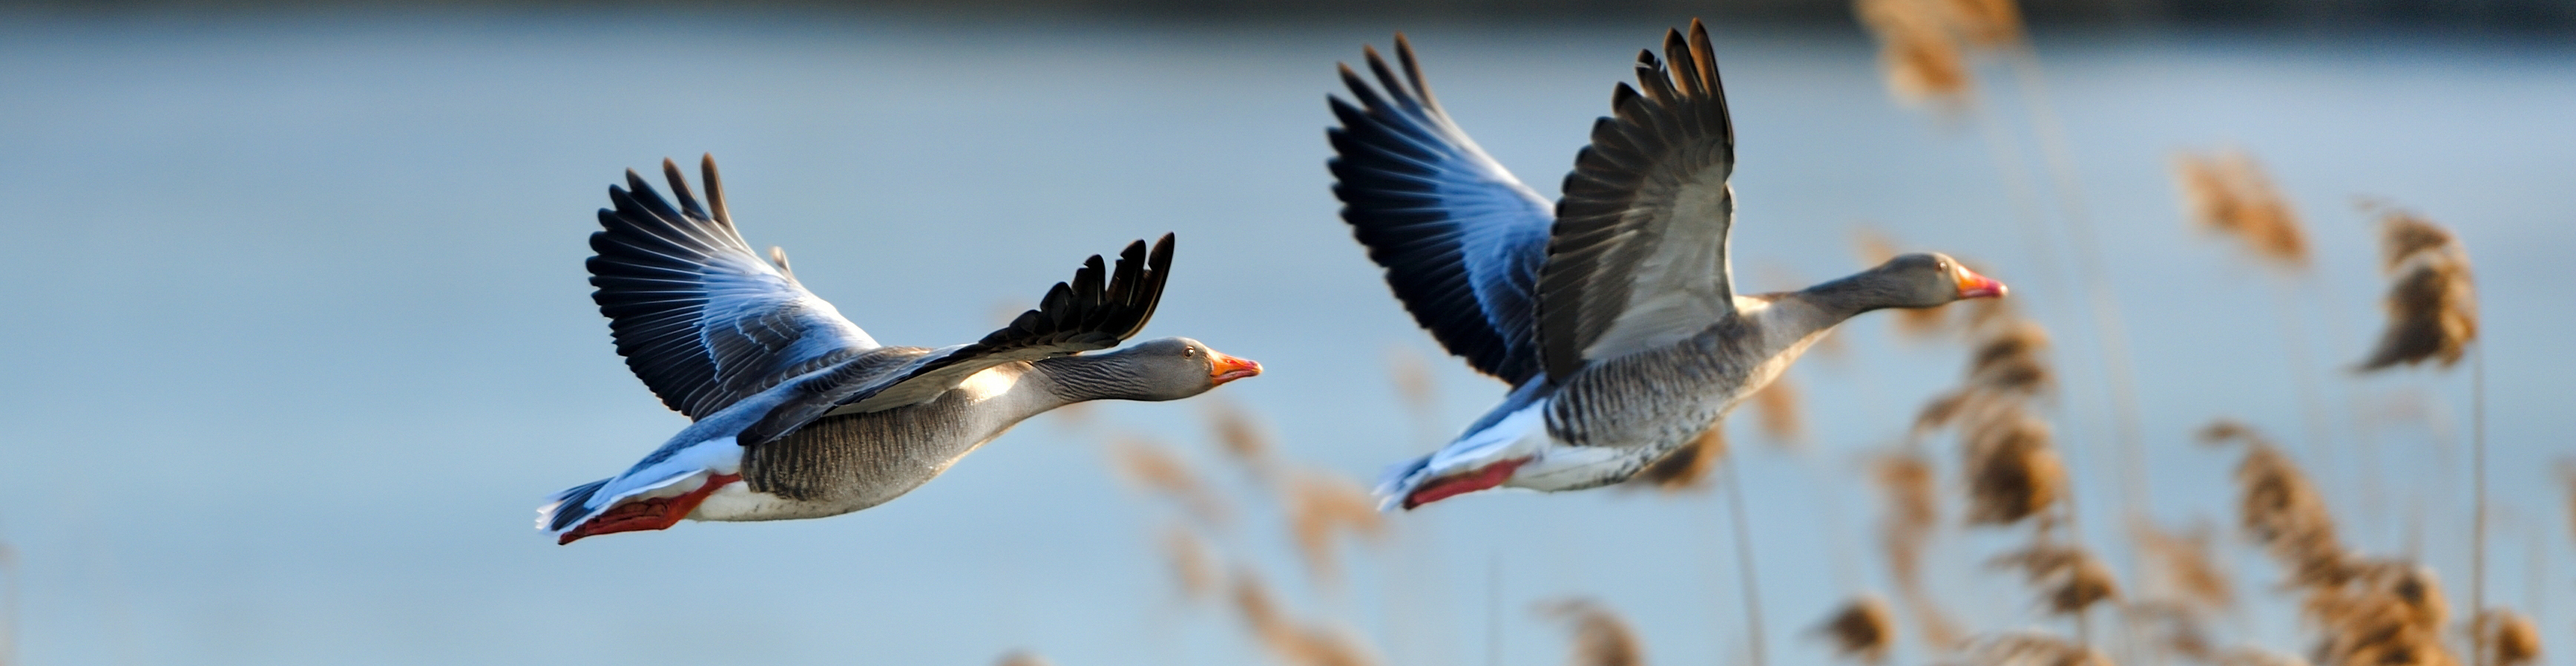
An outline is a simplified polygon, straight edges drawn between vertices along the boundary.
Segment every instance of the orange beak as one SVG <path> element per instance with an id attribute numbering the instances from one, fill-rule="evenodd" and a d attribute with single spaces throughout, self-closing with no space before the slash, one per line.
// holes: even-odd
<path id="1" fill-rule="evenodd" d="M 1219 385 L 1240 379 L 1259 375 L 1262 371 L 1261 364 L 1254 361 L 1212 352 L 1210 381 L 1212 385 Z"/>
<path id="2" fill-rule="evenodd" d="M 1962 265 L 1956 268 L 1956 282 L 1959 299 L 1988 298 L 2004 297 L 2009 289 L 2002 283 L 1969 270 Z"/>

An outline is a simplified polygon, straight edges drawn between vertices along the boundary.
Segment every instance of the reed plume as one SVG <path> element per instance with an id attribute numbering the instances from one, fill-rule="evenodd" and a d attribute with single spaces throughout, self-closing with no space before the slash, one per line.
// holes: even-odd
<path id="1" fill-rule="evenodd" d="M 1697 437 L 1641 470 L 1626 483 L 1633 487 L 1645 487 L 1668 493 L 1690 492 L 1707 488 L 1713 471 L 1727 455 L 1728 447 L 1722 421 L 1713 423 Z"/>
<path id="2" fill-rule="evenodd" d="M 2063 463 L 2052 447 L 2049 426 L 2017 406 L 1961 431 L 1965 446 L 1964 468 L 1967 474 L 1970 503 L 1967 518 L 1971 524 L 2013 524 L 2042 513 L 2061 498 L 2067 485 Z"/>
<path id="3" fill-rule="evenodd" d="M 1895 628 L 1891 610 L 1885 601 L 1873 595 L 1862 595 L 1848 602 L 1833 613 L 1813 631 L 1832 643 L 1838 656 L 1870 664 L 1883 664 L 1893 644 Z"/>
<path id="4" fill-rule="evenodd" d="M 1428 414 L 1436 405 L 1437 393 L 1430 364 L 1420 353 L 1410 346 L 1397 345 L 1390 348 L 1387 359 L 1390 379 L 1399 397 L 1414 414 Z"/>
<path id="5" fill-rule="evenodd" d="M 1567 623 L 1572 631 L 1573 644 L 1568 662 L 1571 666 L 1641 666 L 1645 663 L 1642 646 L 1633 631 L 1623 619 L 1599 603 L 1586 599 L 1567 599 L 1543 605 L 1541 610 L 1543 614 Z"/>
<path id="6" fill-rule="evenodd" d="M 2446 368 L 2455 364 L 2478 334 L 2478 319 L 2470 263 L 2464 249 L 2450 232 L 2412 213 L 2391 209 L 2382 213 L 2383 269 L 2393 278 L 2384 302 L 2389 320 L 2371 354 L 2358 366 L 2362 372 L 2376 371 L 2402 364 L 2415 365 L 2431 359 Z"/>
<path id="7" fill-rule="evenodd" d="M 2310 666 L 2307 660 L 2296 655 L 2257 648 L 2241 647 L 2228 650 L 2220 654 L 2215 662 L 2215 666 Z"/>
<path id="8" fill-rule="evenodd" d="M 1952 24 L 1963 39 L 1972 45 L 1980 47 L 1995 47 L 2007 45 L 2019 41 L 2024 31 L 2022 18 L 2015 0 L 1948 0 L 1947 5 Z"/>
<path id="9" fill-rule="evenodd" d="M 1119 477 L 1138 490 L 1162 496 L 1179 506 L 1190 515 L 1211 525 L 1223 525 L 1229 513 L 1221 498 L 1183 462 L 1163 446 L 1140 437 L 1116 437 L 1109 441 L 1108 452 Z"/>
<path id="10" fill-rule="evenodd" d="M 1206 395 L 1200 400 L 1213 438 L 1222 452 L 1243 468 L 1256 482 L 1269 483 L 1279 474 L 1278 464 L 1272 454 L 1274 448 L 1265 430 L 1247 410 L 1232 400 Z"/>
<path id="11" fill-rule="evenodd" d="M 2196 662 L 2211 664 L 2224 664 L 2227 655 L 2214 645 L 2203 625 L 2204 611 L 2188 603 L 2167 599 L 2155 599 L 2129 603 L 2122 606 L 2123 617 L 2132 628 L 2145 630 L 2145 647 Z"/>
<path id="12" fill-rule="evenodd" d="M 2240 241 L 2257 256 L 2290 269 L 2306 268 L 2309 260 L 2308 241 L 2296 216 L 2254 159 L 2242 151 L 2232 150 L 2208 155 L 2177 154 L 2174 159 L 2174 171 L 2191 217 L 2203 228 Z"/>
<path id="13" fill-rule="evenodd" d="M 1317 580 L 1332 582 L 1338 580 L 1338 567 L 1334 549 L 1336 535 L 1346 534 L 1374 543 L 1382 540 L 1386 531 L 1385 519 L 1366 489 L 1343 477 L 1312 472 L 1294 475 L 1286 488 L 1286 504 L 1291 532 L 1304 564 Z"/>
<path id="14" fill-rule="evenodd" d="M 2234 590 L 2229 576 L 2211 555 L 2212 532 L 2205 523 L 2196 523 L 2189 529 L 2168 531 L 2143 518 L 2131 521 L 2131 537 L 2163 582 L 2179 594 L 2179 598 L 2193 604 L 2201 611 L 2216 611 L 2234 604 Z"/>
<path id="15" fill-rule="evenodd" d="M 1784 374 L 1749 397 L 1759 430 L 1771 441 L 1784 447 L 1794 446 L 1803 438 L 1804 432 L 1800 395 L 1794 383 Z"/>
<path id="16" fill-rule="evenodd" d="M 1177 585 L 1184 598 L 1195 600 L 1210 597 L 1225 583 L 1212 547 L 1195 533 L 1181 526 L 1174 525 L 1166 527 L 1161 543 L 1172 570 Z"/>
<path id="17" fill-rule="evenodd" d="M 2035 543 L 2023 549 L 2000 555 L 1988 563 L 1991 567 L 2021 570 L 2027 583 L 2041 591 L 2043 601 L 2049 612 L 2066 615 L 2078 615 L 2094 604 L 2118 599 L 2118 587 L 2108 567 L 2082 547 L 2048 543 Z"/>
<path id="18" fill-rule="evenodd" d="M 1970 663 L 1986 666 L 2114 666 L 2112 662 L 2099 651 L 2055 636 L 2033 633 L 2016 633 L 1982 638 L 1974 642 L 1967 651 Z"/>
<path id="19" fill-rule="evenodd" d="M 2477 649 L 2483 651 L 2486 663 L 2501 666 L 2523 666 L 2537 662 L 2541 654 L 2541 644 L 2537 626 L 2529 616 L 2507 609 L 2492 609 L 2479 613 L 2475 625 L 2477 632 Z"/>
<path id="20" fill-rule="evenodd" d="M 2458 663 L 2440 638 L 2449 611 L 2433 571 L 2419 565 L 2394 561 L 2368 561 L 2352 564 L 2334 581 L 2308 584 L 2304 611 L 2323 631 L 2313 659 L 2321 666 L 2452 666 Z"/>
<path id="21" fill-rule="evenodd" d="M 1294 666 L 1369 666 L 1377 662 L 1367 649 L 1347 633 L 1302 625 L 1290 618 L 1278 608 L 1264 584 L 1252 572 L 1244 571 L 1233 577 L 1232 595 L 1237 612 L 1262 645 L 1280 662 Z"/>
<path id="22" fill-rule="evenodd" d="M 1968 383 L 1974 387 L 2020 397 L 2036 397 L 2052 388 L 2054 374 L 2045 356 L 2050 343 L 2046 331 L 2033 321 L 2018 320 L 2000 324 L 1979 342 L 1972 356 Z"/>
<path id="23" fill-rule="evenodd" d="M 1855 12 L 1880 45 L 1880 63 L 1891 91 L 1900 99 L 1914 104 L 1934 103 L 1947 107 L 1963 106 L 1973 85 L 1961 38 L 1957 33 L 1955 16 L 1935 0 L 1855 0 Z"/>
<path id="24" fill-rule="evenodd" d="M 2292 573 L 2293 583 L 2312 583 L 2338 580 L 2347 575 L 2350 566 L 2323 497 L 2301 469 L 2268 440 L 2241 423 L 2221 420 L 2203 428 L 2199 438 L 2209 443 L 2241 442 L 2247 450 L 2234 475 L 2239 494 L 2238 512 L 2242 528 L 2255 543 L 2264 547 L 2277 563 Z"/>

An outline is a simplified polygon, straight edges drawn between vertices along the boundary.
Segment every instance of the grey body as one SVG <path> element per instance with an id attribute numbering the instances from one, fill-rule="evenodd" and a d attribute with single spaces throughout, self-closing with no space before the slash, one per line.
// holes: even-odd
<path id="1" fill-rule="evenodd" d="M 1163 338 L 1089 356 L 1130 339 L 1150 320 L 1168 278 L 1174 237 L 1129 243 L 1112 267 L 1098 254 L 1006 326 L 974 342 L 937 348 L 882 346 L 796 281 L 779 249 L 764 260 L 739 236 L 726 209 L 712 157 L 701 162 L 708 198 L 702 205 L 673 161 L 662 166 L 677 205 L 630 170 L 625 187 L 611 187 L 612 208 L 599 211 L 602 229 L 591 238 L 593 294 L 628 365 L 666 404 L 694 421 L 624 473 L 557 493 L 539 511 L 538 526 L 567 543 L 590 535 L 662 528 L 684 516 L 704 520 L 771 520 L 836 515 L 884 503 L 934 478 L 955 461 L 1030 416 L 1073 402 L 1101 399 L 1170 400 L 1194 396 L 1225 382 L 1259 373 L 1259 364 L 1226 356 L 1188 338 Z"/>

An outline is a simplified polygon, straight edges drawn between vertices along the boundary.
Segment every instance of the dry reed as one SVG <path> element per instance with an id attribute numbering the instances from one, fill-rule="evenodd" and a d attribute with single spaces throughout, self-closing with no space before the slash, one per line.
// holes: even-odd
<path id="1" fill-rule="evenodd" d="M 1902 591 L 1920 590 L 1922 585 L 1921 557 L 1938 523 L 1938 508 L 1932 464 L 1920 455 L 1911 452 L 1892 454 L 1879 458 L 1874 465 L 1873 478 L 1880 490 L 1886 506 L 1881 528 L 1881 542 L 1893 579 Z"/>
<path id="2" fill-rule="evenodd" d="M 1174 525 L 1166 528 L 1161 544 L 1172 570 L 1177 585 L 1184 598 L 1195 600 L 1209 597 L 1217 592 L 1224 582 L 1212 547 L 1203 539 L 1185 527 Z"/>
<path id="3" fill-rule="evenodd" d="M 1138 437 L 1120 437 L 1109 440 L 1108 451 L 1117 474 L 1130 485 L 1145 492 L 1161 495 L 1175 503 L 1190 515 L 1212 525 L 1223 525 L 1229 512 L 1219 496 L 1192 471 L 1186 463 L 1162 446 Z"/>
<path id="4" fill-rule="evenodd" d="M 2196 523 L 2189 529 L 2168 531 L 2141 517 L 2131 522 L 2131 537 L 2164 584 L 2200 610 L 2216 611 L 2234 604 L 2234 590 L 2229 576 L 2211 553 L 2212 532 L 2205 523 Z"/>
<path id="5" fill-rule="evenodd" d="M 1051 666 L 1051 662 L 1036 653 L 1025 650 L 1015 650 L 1004 655 L 996 662 L 996 666 Z"/>
<path id="6" fill-rule="evenodd" d="M 1232 598 L 1238 613 L 1262 645 L 1277 659 L 1292 666 L 1368 666 L 1377 662 L 1367 649 L 1347 633 L 1306 626 L 1291 619 L 1278 608 L 1264 584 L 1249 572 L 1240 572 L 1234 578 Z"/>
<path id="7" fill-rule="evenodd" d="M 2224 661 L 2225 653 L 2216 648 L 2203 625 L 2205 611 L 2183 602 L 2160 599 L 2128 603 L 2122 607 L 2123 617 L 2131 627 L 2145 631 L 2139 638 L 2145 641 L 2145 647 L 2195 662 L 2216 664 Z"/>
<path id="8" fill-rule="evenodd" d="M 1626 622 L 1618 615 L 1599 603 L 1586 599 L 1568 599 L 1545 604 L 1540 609 L 1542 614 L 1567 623 L 1571 629 L 1573 642 L 1568 663 L 1574 666 L 1641 666 L 1645 663 L 1642 645 Z"/>
<path id="9" fill-rule="evenodd" d="M 2024 549 L 2003 554 L 1990 561 L 1988 566 L 2021 570 L 2028 584 L 2042 592 L 2042 599 L 2048 611 L 2057 614 L 2078 615 L 2094 604 L 2115 600 L 2119 597 L 2118 587 L 2108 567 L 2087 550 L 2080 547 L 2048 543 L 2035 543 Z"/>
<path id="10" fill-rule="evenodd" d="M 2309 661 L 2296 655 L 2257 648 L 2240 647 L 2228 650 L 2218 655 L 2214 666 L 2309 666 Z"/>
<path id="11" fill-rule="evenodd" d="M 1999 324 L 1979 342 L 1972 356 L 1968 384 L 1983 389 L 2021 397 L 2035 397 L 2052 388 L 2054 374 L 2045 356 L 2050 343 L 2046 331 L 2034 322 L 2018 320 Z"/>
<path id="12" fill-rule="evenodd" d="M 1386 531 L 1385 519 L 1366 489 L 1344 477 L 1310 472 L 1295 475 L 1285 489 L 1288 520 L 1294 542 L 1307 569 L 1319 581 L 1336 582 L 1339 570 L 1335 553 L 1336 535 L 1351 535 L 1372 543 L 1382 541 Z"/>
<path id="13" fill-rule="evenodd" d="M 2209 155 L 2177 154 L 2174 159 L 2174 171 L 2191 217 L 2203 228 L 2239 240 L 2258 256 L 2288 268 L 2304 268 L 2309 262 L 2309 249 L 2305 233 L 2292 210 L 2257 163 L 2246 153 L 2233 150 Z"/>
<path id="14" fill-rule="evenodd" d="M 1712 424 L 1697 437 L 1641 470 L 1625 483 L 1632 487 L 1645 487 L 1669 493 L 1691 492 L 1707 488 L 1714 468 L 1722 463 L 1728 452 L 1728 445 L 1721 420 Z"/>
<path id="15" fill-rule="evenodd" d="M 2364 372 L 2434 360 L 2445 369 L 2458 362 L 2479 331 L 2471 266 L 2465 251 L 2450 232 L 2412 213 L 2391 209 L 2382 213 L 2382 243 L 2384 268 L 2393 280 L 2383 303 L 2389 320 L 2373 350 L 2358 367 Z"/>
<path id="16" fill-rule="evenodd" d="M 1971 524 L 2013 524 L 2040 514 L 2062 498 L 2067 482 L 2062 461 L 2052 447 L 2050 431 L 2046 423 L 2015 406 L 1962 430 L 1964 445 L 1964 466 L 1970 501 L 1967 518 Z"/>
<path id="17" fill-rule="evenodd" d="M 1881 456 L 1873 464 L 1872 477 L 1887 505 L 1881 526 L 1881 544 L 1898 593 L 1918 629 L 1916 633 L 1921 642 L 1935 649 L 1945 650 L 1958 644 L 1963 634 L 1930 597 L 1923 584 L 1922 557 L 1940 520 L 1933 465 L 1921 454 L 1908 451 Z"/>
<path id="18" fill-rule="evenodd" d="M 2443 643 L 2441 635 L 2449 612 L 2434 572 L 2419 565 L 2395 561 L 2361 561 L 2348 565 L 2336 580 L 2308 583 L 2304 611 L 2323 632 L 2313 659 L 2321 666 L 2451 666 L 2459 663 Z"/>
<path id="19" fill-rule="evenodd" d="M 1268 483 L 1276 478 L 1278 464 L 1272 456 L 1274 448 L 1266 431 L 1249 412 L 1233 401 L 1215 396 L 1200 397 L 1212 437 L 1221 451 L 1247 471 L 1256 482 Z"/>
<path id="20" fill-rule="evenodd" d="M 1974 642 L 1966 651 L 1970 663 L 1986 666 L 2113 666 L 2112 662 L 2099 651 L 2058 637 L 2033 633 L 2017 633 L 1982 638 Z"/>
<path id="21" fill-rule="evenodd" d="M 1948 0 L 1946 4 L 1956 30 L 1970 44 L 1982 47 L 2002 46 L 2019 40 L 2023 33 L 2023 23 L 2016 0 Z"/>
<path id="22" fill-rule="evenodd" d="M 2482 650 L 2486 663 L 2501 666 L 2523 666 L 2537 662 L 2541 654 L 2541 643 L 2537 626 L 2529 616 L 2509 609 L 2492 609 L 2479 613 L 2475 625 L 2477 633 L 2477 649 Z"/>
<path id="23" fill-rule="evenodd" d="M 2562 486 L 2567 494 L 2567 503 L 2570 531 L 2571 536 L 2576 536 L 2576 458 L 2561 459 L 2557 466 Z"/>
<path id="24" fill-rule="evenodd" d="M 17 553 L 7 542 L 0 542 L 0 666 L 16 664 L 15 639 L 19 586 Z"/>
<path id="25" fill-rule="evenodd" d="M 1784 374 L 1749 397 L 1759 430 L 1771 441 L 1783 447 L 1792 447 L 1802 440 L 1804 433 L 1800 394 L 1793 382 Z"/>
<path id="26" fill-rule="evenodd" d="M 2234 473 L 2239 493 L 2238 511 L 2242 529 L 2257 544 L 2263 546 L 2276 562 L 2291 573 L 2294 584 L 2329 582 L 2344 578 L 2351 566 L 2336 533 L 2336 527 L 2322 495 L 2299 467 L 2269 441 L 2241 423 L 2221 420 L 2203 428 L 2199 438 L 2208 443 L 2242 442 L 2247 452 Z"/>
<path id="27" fill-rule="evenodd" d="M 1870 664 L 1883 663 L 1893 645 L 1895 628 L 1892 612 L 1885 601 L 1873 595 L 1862 595 L 1848 602 L 1831 615 L 1813 631 L 1831 642 L 1838 656 Z"/>
<path id="28" fill-rule="evenodd" d="M 1436 404 L 1437 393 L 1432 369 L 1428 360 L 1411 346 L 1390 346 L 1387 361 L 1390 379 L 1398 396 L 1414 414 L 1423 414 L 1430 412 Z"/>
<path id="29" fill-rule="evenodd" d="M 1971 74 L 1953 14 L 1935 0 L 1855 0 L 1855 12 L 1880 45 L 1880 62 L 1890 88 L 1900 99 L 1910 103 L 1936 103 L 1948 107 L 1963 106 L 1972 86 Z"/>

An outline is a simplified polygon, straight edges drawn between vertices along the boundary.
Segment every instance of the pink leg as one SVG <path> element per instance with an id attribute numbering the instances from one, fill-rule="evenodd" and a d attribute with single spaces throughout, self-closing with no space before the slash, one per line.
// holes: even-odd
<path id="1" fill-rule="evenodd" d="M 628 501 L 613 507 L 559 536 L 559 546 L 585 537 L 620 532 L 666 529 L 688 515 L 713 492 L 723 486 L 741 480 L 739 475 L 726 474 L 712 476 L 697 489 L 678 496 Z"/>
<path id="2" fill-rule="evenodd" d="M 1405 498 L 1402 508 L 1409 509 L 1457 495 L 1497 487 L 1507 480 L 1516 469 L 1532 459 L 1527 457 L 1501 461 L 1470 472 L 1436 480 L 1425 486 L 1417 489 Z"/>

